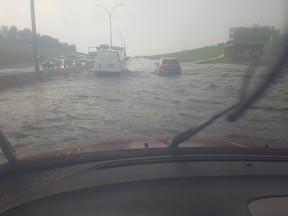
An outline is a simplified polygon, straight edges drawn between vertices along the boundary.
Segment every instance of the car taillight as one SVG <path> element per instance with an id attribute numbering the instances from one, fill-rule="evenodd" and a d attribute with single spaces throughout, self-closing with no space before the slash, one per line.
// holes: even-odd
<path id="1" fill-rule="evenodd" d="M 160 67 L 161 69 L 165 67 L 165 65 L 161 64 L 160 63 Z"/>

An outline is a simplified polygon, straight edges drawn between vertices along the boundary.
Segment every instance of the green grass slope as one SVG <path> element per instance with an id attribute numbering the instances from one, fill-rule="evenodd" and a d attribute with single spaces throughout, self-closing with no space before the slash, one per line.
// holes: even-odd
<path id="1" fill-rule="evenodd" d="M 157 59 L 164 57 L 174 57 L 178 58 L 181 62 L 192 62 L 199 61 L 203 60 L 217 57 L 224 54 L 224 45 L 219 45 L 221 46 L 209 46 L 191 50 L 187 50 L 179 52 L 171 53 L 167 54 L 159 55 L 148 56 L 148 58 Z"/>

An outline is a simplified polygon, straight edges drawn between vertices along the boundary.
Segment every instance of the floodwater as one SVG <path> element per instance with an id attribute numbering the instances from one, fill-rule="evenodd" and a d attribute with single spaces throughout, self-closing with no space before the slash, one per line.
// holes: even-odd
<path id="1" fill-rule="evenodd" d="M 180 132 L 205 121 L 211 116 L 233 104 L 239 99 L 239 91 L 246 68 L 242 66 L 215 65 L 186 63 L 182 65 L 183 71 L 181 76 L 160 77 L 154 74 L 154 61 L 146 59 L 131 59 L 128 68 L 132 71 L 122 77 L 96 77 L 93 71 L 85 71 L 78 73 L 74 73 L 63 79 L 0 92 L 0 129 L 12 143 L 20 157 L 46 151 L 82 145 L 91 141 L 96 142 L 129 139 L 149 139 L 163 137 L 172 137 Z M 239 140 L 264 144 L 280 144 L 287 143 L 288 137 L 288 77 L 286 72 L 269 91 L 269 92 L 242 117 L 236 123 L 229 123 L 222 118 L 199 135 L 225 137 L 231 140 Z M 252 81 L 252 86 L 256 85 L 263 76 L 263 72 Z"/>

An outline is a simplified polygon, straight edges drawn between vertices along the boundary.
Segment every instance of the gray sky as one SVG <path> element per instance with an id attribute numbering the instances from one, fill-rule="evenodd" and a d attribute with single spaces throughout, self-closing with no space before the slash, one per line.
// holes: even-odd
<path id="1" fill-rule="evenodd" d="M 109 11 L 117 4 L 124 3 L 125 6 L 117 8 L 114 12 L 112 18 L 112 26 L 119 29 L 125 29 L 122 36 L 126 40 L 128 55 L 141 55 L 158 54 L 202 47 L 203 46 L 216 44 L 227 40 L 229 27 L 247 26 L 251 26 L 255 24 L 264 25 L 273 25 L 282 32 L 288 30 L 285 28 L 287 17 L 287 0 L 174 0 L 57 0 L 35 0 L 35 6 L 37 22 L 37 31 L 41 34 L 46 34 L 58 38 L 63 42 L 76 44 L 79 51 L 87 52 L 88 46 L 96 46 L 109 43 L 109 21 L 108 16 L 102 8 L 93 6 L 99 4 L 105 6 Z M 0 25 L 16 25 L 19 29 L 27 28 L 31 28 L 29 0 L 0 0 Z M 120 45 L 120 34 L 117 30 L 113 30 L 113 45 Z"/>

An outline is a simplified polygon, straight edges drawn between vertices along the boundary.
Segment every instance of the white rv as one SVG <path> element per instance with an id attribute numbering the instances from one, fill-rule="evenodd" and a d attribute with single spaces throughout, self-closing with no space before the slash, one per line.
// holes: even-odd
<path id="1" fill-rule="evenodd" d="M 98 51 L 95 56 L 95 70 L 96 74 L 101 75 L 119 75 L 128 70 L 127 67 L 127 59 L 123 53 L 122 52 L 112 51 Z"/>

